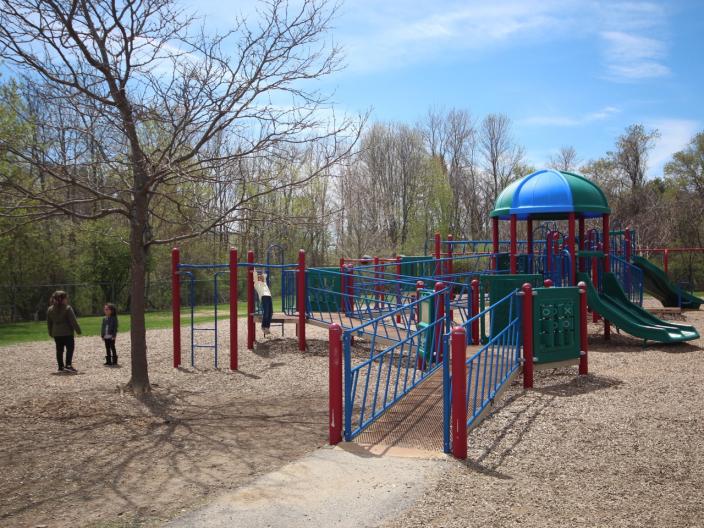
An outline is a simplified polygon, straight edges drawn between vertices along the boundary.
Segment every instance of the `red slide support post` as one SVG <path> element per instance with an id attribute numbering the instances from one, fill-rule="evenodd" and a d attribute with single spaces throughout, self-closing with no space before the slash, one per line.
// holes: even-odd
<path id="1" fill-rule="evenodd" d="M 527 238 L 527 242 L 528 266 L 527 273 L 533 273 L 534 265 L 533 261 L 534 257 L 533 227 L 533 218 L 528 217 L 526 221 Z"/>
<path id="2" fill-rule="evenodd" d="M 553 287 L 553 281 L 550 279 L 544 279 L 543 284 L 545 288 L 549 288 Z"/>
<path id="3" fill-rule="evenodd" d="M 306 351 L 306 333 L 305 329 L 306 325 L 306 264 L 305 259 L 306 257 L 305 250 L 301 249 L 300 248 L 298 256 L 297 287 L 297 300 L 298 322 L 298 342 L 300 351 Z"/>
<path id="4" fill-rule="evenodd" d="M 343 401 L 343 373 L 342 350 L 342 329 L 338 324 L 334 323 L 329 328 L 329 445 L 335 445 L 342 441 Z"/>
<path id="5" fill-rule="evenodd" d="M 471 282 L 472 308 L 471 313 L 471 317 L 475 317 L 479 312 L 480 285 L 480 281 L 474 278 Z M 471 328 L 472 336 L 472 345 L 479 345 L 479 318 L 476 318 L 472 323 Z"/>
<path id="6" fill-rule="evenodd" d="M 517 274 L 517 215 L 513 214 L 510 217 L 510 274 Z"/>
<path id="7" fill-rule="evenodd" d="M 529 283 L 525 283 L 522 288 L 523 298 L 523 349 L 524 363 L 523 367 L 524 389 L 532 389 L 533 387 L 533 303 L 533 294 L 532 287 Z"/>
<path id="8" fill-rule="evenodd" d="M 576 257 L 575 244 L 576 246 L 575 237 L 575 223 L 576 217 L 574 212 L 568 214 L 568 249 L 570 257 L 570 270 L 569 285 L 571 286 L 576 284 Z"/>
<path id="9" fill-rule="evenodd" d="M 178 368 L 181 364 L 181 338 L 180 315 L 181 308 L 180 297 L 180 279 L 178 273 L 178 269 L 180 262 L 180 249 L 176 247 L 172 249 L 171 258 L 172 288 L 172 322 L 173 344 L 173 367 Z"/>
<path id="10" fill-rule="evenodd" d="M 609 214 L 604 214 L 602 217 L 603 245 L 604 258 L 603 259 L 604 273 L 611 272 L 610 263 L 610 219 Z M 606 319 L 604 319 L 604 340 L 610 340 L 610 322 Z"/>
<path id="11" fill-rule="evenodd" d="M 236 248 L 230 248 L 229 259 L 229 289 L 230 293 L 229 297 L 230 309 L 230 370 L 238 370 L 238 277 L 237 273 L 238 253 Z"/>
<path id="12" fill-rule="evenodd" d="M 254 313 L 255 309 L 254 292 L 254 269 L 253 265 L 254 261 L 254 253 L 251 249 L 247 254 L 247 260 L 248 264 L 247 269 L 247 348 L 251 350 L 254 348 L 255 336 L 255 330 Z"/>
<path id="13" fill-rule="evenodd" d="M 463 460 L 467 458 L 467 422 L 466 389 L 467 380 L 466 371 L 466 335 L 463 327 L 459 326 L 453 328 L 451 335 L 451 356 L 452 396 L 451 416 L 452 438 L 452 453 L 455 458 Z"/>
<path id="14" fill-rule="evenodd" d="M 587 301 L 586 284 L 583 282 L 579 282 L 580 306 L 579 316 L 580 332 L 580 349 L 579 372 L 580 375 L 588 375 L 588 351 L 587 306 Z"/>
<path id="15" fill-rule="evenodd" d="M 579 248 L 580 254 L 585 248 L 585 217 L 580 215 L 578 222 L 579 244 Z M 580 255 L 579 262 L 579 271 L 583 273 L 586 269 L 586 261 L 584 257 Z"/>

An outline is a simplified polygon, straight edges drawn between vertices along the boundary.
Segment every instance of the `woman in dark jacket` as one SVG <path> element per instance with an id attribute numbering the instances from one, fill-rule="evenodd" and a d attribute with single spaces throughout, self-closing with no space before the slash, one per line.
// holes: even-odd
<path id="1" fill-rule="evenodd" d="M 68 303 L 68 294 L 64 291 L 57 291 L 52 295 L 47 314 L 48 333 L 50 337 L 54 338 L 56 346 L 56 357 L 59 371 L 78 372 L 72 365 L 72 360 L 75 346 L 74 333 L 81 334 L 81 330 L 72 307 Z M 66 359 L 65 364 L 63 354 L 66 349 Z"/>
<path id="2" fill-rule="evenodd" d="M 117 357 L 115 345 L 116 336 L 118 328 L 118 322 L 115 304 L 107 303 L 104 307 L 104 316 L 101 327 L 101 337 L 103 338 L 106 350 L 105 366 L 112 366 L 117 365 Z"/>

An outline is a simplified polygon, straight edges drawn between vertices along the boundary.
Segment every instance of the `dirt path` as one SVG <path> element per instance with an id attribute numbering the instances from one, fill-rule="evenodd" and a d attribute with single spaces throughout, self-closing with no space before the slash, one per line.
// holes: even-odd
<path id="1" fill-rule="evenodd" d="M 327 428 L 327 342 L 310 341 L 311 353 L 298 354 L 295 339 L 277 340 L 255 352 L 241 352 L 240 373 L 209 369 L 177 371 L 170 367 L 170 329 L 148 333 L 151 378 L 155 388 L 152 397 L 141 403 L 117 389 L 128 380 L 129 368 L 111 369 L 102 366 L 103 355 L 99 338 L 79 338 L 75 362 L 80 375 L 55 374 L 51 343 L 31 343 L 0 349 L 0 369 L 6 373 L 0 389 L 0 468 L 0 527 L 47 525 L 53 527 L 155 525 L 208 500 L 214 494 L 233 489 L 306 454 L 325 443 Z M 127 336 L 121 336 L 117 351 L 128 349 Z M 325 337 L 325 332 L 311 329 L 308 336 Z M 208 365 L 208 358 L 200 356 L 198 365 Z M 227 331 L 222 329 L 223 344 L 227 342 Z"/>

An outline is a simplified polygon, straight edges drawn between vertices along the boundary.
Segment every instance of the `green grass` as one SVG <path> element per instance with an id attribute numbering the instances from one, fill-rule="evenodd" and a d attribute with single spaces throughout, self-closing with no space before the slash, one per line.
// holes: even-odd
<path id="1" fill-rule="evenodd" d="M 0 324 L 0 347 L 19 343 L 45 340 L 49 339 L 47 331 L 47 326 L 45 321 L 39 322 L 27 322 L 4 324 Z M 145 315 L 146 328 L 150 330 L 172 328 L 172 315 L 170 311 L 160 311 L 158 312 L 150 312 Z M 96 316 L 80 317 L 79 322 L 84 336 L 99 336 L 100 332 L 102 317 Z M 194 322 L 198 324 L 212 321 L 214 313 L 213 307 L 199 306 L 194 309 Z M 124 334 L 130 331 L 130 319 L 129 314 L 121 314 L 119 318 L 119 333 Z M 182 328 L 187 328 L 190 323 L 190 309 L 186 307 L 181 309 L 181 322 Z M 229 305 L 221 303 L 218 307 L 218 319 L 229 319 Z M 247 312 L 247 304 L 241 301 L 238 305 L 238 317 L 244 317 Z M 281 311 L 281 300 L 274 298 L 274 311 Z"/>

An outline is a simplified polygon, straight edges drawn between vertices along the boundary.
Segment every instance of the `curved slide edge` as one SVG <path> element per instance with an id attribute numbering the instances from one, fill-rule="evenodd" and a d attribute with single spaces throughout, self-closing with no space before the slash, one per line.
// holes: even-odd
<path id="1" fill-rule="evenodd" d="M 681 307 L 687 309 L 698 309 L 704 302 L 704 300 L 689 293 L 684 290 L 671 281 L 665 272 L 660 268 L 643 257 L 635 256 L 632 263 L 643 271 L 644 277 L 644 287 L 647 292 L 657 298 L 665 307 L 679 307 L 678 303 L 681 298 Z"/>
<path id="2" fill-rule="evenodd" d="M 694 327 L 661 320 L 639 307 L 629 302 L 615 276 L 611 273 L 605 273 L 604 278 L 604 293 L 599 293 L 593 286 L 589 277 L 586 273 L 578 273 L 578 281 L 584 281 L 587 285 L 587 301 L 590 308 L 630 335 L 646 340 L 664 343 L 674 343 L 698 339 L 700 335 Z"/>

